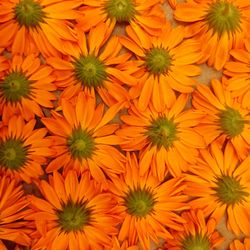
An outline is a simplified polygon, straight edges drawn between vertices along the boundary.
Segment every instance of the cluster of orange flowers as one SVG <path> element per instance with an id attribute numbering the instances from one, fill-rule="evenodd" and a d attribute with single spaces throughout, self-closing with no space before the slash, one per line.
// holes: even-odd
<path id="1" fill-rule="evenodd" d="M 166 250 L 212 250 L 220 246 L 225 240 L 216 228 L 225 216 L 227 229 L 240 239 L 232 241 L 228 250 L 250 250 L 250 149 L 250 0 L 186 0 L 179 3 L 171 0 L 0 0 L 0 250 L 10 249 L 55 250 L 152 250 L 152 243 Z M 205 64 L 221 73 L 221 79 L 212 79 L 208 86 L 196 79 L 202 72 L 200 64 Z M 166 18 L 172 13 L 175 20 L 175 25 Z"/>

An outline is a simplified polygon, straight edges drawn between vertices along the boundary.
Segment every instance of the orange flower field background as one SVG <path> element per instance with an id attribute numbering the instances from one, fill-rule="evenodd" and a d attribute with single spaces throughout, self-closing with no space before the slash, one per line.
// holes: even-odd
<path id="1" fill-rule="evenodd" d="M 0 0 L 0 250 L 148 250 L 152 249 L 165 250 L 250 250 L 250 15 L 250 0 L 244 0 L 49 0 Z"/>

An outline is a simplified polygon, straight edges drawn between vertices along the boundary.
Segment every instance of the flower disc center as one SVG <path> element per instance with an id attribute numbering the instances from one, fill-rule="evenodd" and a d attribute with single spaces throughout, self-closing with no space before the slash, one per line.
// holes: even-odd
<path id="1" fill-rule="evenodd" d="M 127 194 L 125 198 L 125 204 L 127 208 L 129 214 L 139 217 L 144 217 L 152 212 L 155 202 L 153 195 L 151 191 L 147 189 L 141 189 L 139 188 L 135 190 L 130 190 Z"/>
<path id="2" fill-rule="evenodd" d="M 210 243 L 208 238 L 206 237 L 208 236 L 203 236 L 199 234 L 195 235 L 192 235 L 188 236 L 183 240 L 182 247 L 183 250 L 210 250 Z"/>
<path id="3" fill-rule="evenodd" d="M 23 145 L 23 144 L 20 140 L 12 139 L 8 139 L 5 141 L 0 142 L 0 166 L 9 169 L 13 170 L 17 170 L 24 166 L 27 160 L 27 154 L 28 154 L 27 150 Z"/>
<path id="4" fill-rule="evenodd" d="M 245 123 L 242 116 L 241 116 L 240 112 L 231 108 L 227 108 L 227 109 L 221 112 L 220 115 L 220 121 L 221 129 L 222 129 L 224 133 L 231 137 L 234 137 L 238 135 L 243 131 L 244 127 L 244 123 Z"/>
<path id="5" fill-rule="evenodd" d="M 152 48 L 147 54 L 146 52 L 145 60 L 145 64 L 150 73 L 158 75 L 162 74 L 168 71 L 171 65 L 172 58 L 167 50 L 162 48 Z"/>
<path id="6" fill-rule="evenodd" d="M 28 80 L 24 74 L 20 72 L 14 71 L 5 77 L 1 85 L 0 86 L 0 94 L 2 94 L 4 98 L 7 102 L 19 102 L 22 98 L 26 98 L 30 95 L 31 91 L 31 81 Z"/>
<path id="7" fill-rule="evenodd" d="M 224 1 L 215 1 L 210 7 L 205 18 L 210 28 L 212 29 L 220 35 L 222 35 L 224 32 L 231 33 L 235 32 L 241 29 L 240 25 L 241 23 L 241 13 L 239 9 L 230 2 Z"/>
<path id="8" fill-rule="evenodd" d="M 147 129 L 146 135 L 152 144 L 160 148 L 161 147 L 163 146 L 167 149 L 172 146 L 174 142 L 177 138 L 177 130 L 176 125 L 172 120 L 168 120 L 167 118 L 163 116 L 164 117 L 160 117 L 157 119 L 152 121 L 150 126 Z"/>
<path id="9" fill-rule="evenodd" d="M 20 26 L 33 27 L 37 27 L 42 22 L 44 22 L 45 12 L 44 14 L 43 8 L 39 3 L 33 0 L 20 0 L 19 3 L 17 3 L 14 9 L 15 17 L 18 22 Z"/>
<path id="10" fill-rule="evenodd" d="M 226 203 L 224 204 L 232 205 L 240 202 L 244 200 L 246 198 L 245 197 L 249 196 L 249 193 L 245 192 L 243 186 L 241 186 L 240 182 L 233 177 L 229 176 L 223 176 L 220 178 L 218 178 L 217 183 L 217 187 L 215 188 L 216 194 L 221 202 Z"/>
<path id="11" fill-rule="evenodd" d="M 68 232 L 73 231 L 82 230 L 84 226 L 88 224 L 90 221 L 90 210 L 83 204 L 75 204 L 72 202 L 70 202 L 64 206 L 61 212 L 60 210 L 57 215 L 59 223 L 64 231 Z"/>
<path id="12" fill-rule="evenodd" d="M 86 56 L 82 56 L 77 60 L 74 63 L 75 71 L 75 75 L 78 80 L 81 81 L 84 86 L 91 87 L 98 87 L 103 85 L 103 83 L 107 78 L 106 67 L 97 57 L 90 55 Z"/>
<path id="13" fill-rule="evenodd" d="M 91 157 L 94 151 L 95 147 L 94 139 L 91 136 L 87 131 L 83 130 L 80 128 L 73 130 L 72 135 L 68 138 L 67 143 L 68 147 L 73 158 L 81 160 L 82 159 Z"/>
<path id="14" fill-rule="evenodd" d="M 112 18 L 116 19 L 116 21 L 121 22 L 130 22 L 133 18 L 136 12 L 135 7 L 135 6 L 132 0 L 110 0 L 106 2 L 105 10 L 109 17 Z"/>

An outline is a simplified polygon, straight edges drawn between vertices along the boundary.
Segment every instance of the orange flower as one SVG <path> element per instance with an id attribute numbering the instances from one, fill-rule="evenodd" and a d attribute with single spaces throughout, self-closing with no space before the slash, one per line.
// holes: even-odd
<path id="1" fill-rule="evenodd" d="M 250 109 L 250 80 L 249 76 L 250 70 L 250 39 L 249 39 L 245 41 L 245 48 L 239 49 L 235 49 L 230 51 L 230 54 L 233 58 L 233 60 L 228 61 L 225 65 L 225 70 L 222 72 L 226 75 L 230 76 L 229 81 L 228 79 L 226 88 L 230 91 L 232 91 L 232 96 L 237 98 L 242 99 L 242 103 L 243 107 Z"/>
<path id="2" fill-rule="evenodd" d="M 34 118 L 28 122 L 26 124 L 21 116 L 11 116 L 10 120 L 4 120 L 4 126 L 0 130 L 0 170 L 6 174 L 10 175 L 15 179 L 21 179 L 28 183 L 32 181 L 36 181 L 44 173 L 41 166 L 47 162 L 47 157 L 52 156 L 53 152 L 51 148 L 52 141 L 50 139 L 46 138 L 47 130 L 46 128 L 34 129 L 36 122 Z"/>
<path id="3" fill-rule="evenodd" d="M 46 65 L 42 65 L 40 59 L 33 54 L 29 54 L 26 58 L 16 54 L 11 60 L 4 57 L 0 57 L 0 116 L 4 113 L 10 114 L 17 113 L 21 114 L 26 121 L 32 119 L 36 116 L 40 117 L 44 116 L 42 109 L 42 107 L 47 108 L 52 108 L 53 104 L 52 101 L 56 99 L 55 95 L 51 92 L 57 89 L 52 82 L 56 79 L 52 75 L 52 68 Z"/>
<path id="4" fill-rule="evenodd" d="M 104 105 L 102 104 L 96 106 L 96 100 L 94 94 L 80 92 L 75 105 L 63 99 L 62 102 L 62 115 L 56 112 L 52 112 L 52 118 L 43 118 L 42 121 L 51 132 L 54 143 L 53 147 L 56 151 L 54 158 L 47 166 L 46 171 L 48 173 L 61 168 L 66 172 L 70 169 L 74 168 L 78 173 L 86 171 L 88 169 L 93 177 L 97 180 L 104 183 L 106 179 L 105 175 L 110 176 L 124 171 L 123 167 L 124 157 L 113 145 L 119 145 L 122 141 L 115 135 L 113 135 L 114 131 L 120 126 L 117 124 L 108 124 L 114 117 L 121 108 L 123 104 L 119 103 L 111 107 L 104 114 Z"/>
<path id="5" fill-rule="evenodd" d="M 220 82 L 216 79 L 211 80 L 211 87 L 206 86 L 203 84 L 198 85 L 196 90 L 193 94 L 192 102 L 195 109 L 202 111 L 206 113 L 201 123 L 196 128 L 197 132 L 204 136 L 206 143 L 208 144 L 216 140 L 222 145 L 229 140 L 233 145 L 239 157 L 243 159 L 247 157 L 249 153 L 250 143 L 250 119 L 249 110 L 243 108 L 241 103 L 236 100 L 232 98 L 231 93 L 223 86 L 224 80 Z M 224 85 L 227 85 L 226 81 Z"/>
<path id="6" fill-rule="evenodd" d="M 157 37 L 150 37 L 144 32 L 135 32 L 129 27 L 126 28 L 128 36 L 124 36 L 120 38 L 122 44 L 128 49 L 134 53 L 137 59 L 135 63 L 140 66 L 139 71 L 134 74 L 139 80 L 138 84 L 131 87 L 130 94 L 133 98 L 139 98 L 139 107 L 141 110 L 145 110 L 151 100 L 155 108 L 159 112 L 174 104 L 175 100 L 175 95 L 174 90 L 184 93 L 189 93 L 193 91 L 197 81 L 190 76 L 196 76 L 200 74 L 200 68 L 194 64 L 200 59 L 199 43 L 192 40 L 184 40 L 184 32 L 183 27 L 172 28 L 169 23 L 165 25 L 162 28 L 162 33 Z"/>
<path id="7" fill-rule="evenodd" d="M 250 240 L 249 238 L 245 238 L 244 241 L 245 242 L 242 242 L 237 239 L 233 241 L 230 245 L 230 250 L 249 250 L 250 248 Z"/>
<path id="8" fill-rule="evenodd" d="M 161 31 L 162 25 L 165 21 L 165 15 L 161 5 L 162 0 L 154 0 L 150 1 L 144 0 L 84 0 L 84 6 L 79 9 L 82 14 L 81 18 L 77 20 L 79 28 L 85 32 L 103 22 L 107 23 L 110 27 L 114 27 L 117 24 L 124 24 L 129 26 L 136 32 L 140 32 L 143 30 L 148 33 L 152 35 L 156 35 Z"/>
<path id="9" fill-rule="evenodd" d="M 191 210 L 188 212 L 183 212 L 182 215 L 183 218 L 187 223 L 183 225 L 184 231 L 176 231 L 172 233 L 175 239 L 170 239 L 165 242 L 166 249 L 171 250 L 184 250 L 182 249 L 188 250 L 195 249 L 210 250 L 214 250 L 225 240 L 216 230 L 217 223 L 213 218 L 205 219 L 204 213 L 200 210 L 197 211 Z"/>
<path id="10" fill-rule="evenodd" d="M 92 180 L 89 175 L 85 172 L 79 180 L 75 171 L 69 171 L 64 179 L 59 173 L 54 172 L 53 176 L 49 176 L 49 182 L 42 180 L 38 187 L 42 194 L 43 198 L 38 198 L 33 195 L 28 196 L 31 204 L 31 213 L 27 217 L 28 220 L 34 220 L 36 224 L 37 230 L 40 236 L 32 247 L 33 250 L 38 250 L 43 249 L 50 250 L 61 249 L 59 250 L 96 249 L 104 249 L 104 247 L 111 249 L 112 238 L 111 237 L 117 233 L 115 214 L 115 202 L 110 193 L 105 193 L 101 192 L 101 187 Z"/>
<path id="11" fill-rule="evenodd" d="M 244 38 L 249 30 L 250 26 L 249 12 L 250 8 L 250 2 L 238 0 L 197 0 L 193 1 L 189 1 L 186 3 L 181 3 L 177 4 L 174 14 L 175 19 L 179 21 L 186 22 L 189 24 L 186 28 L 188 37 L 192 37 L 196 39 L 200 42 L 200 46 L 202 50 L 203 57 L 200 62 L 203 62 L 207 61 L 208 66 L 214 66 L 216 70 L 221 70 L 226 62 L 229 58 L 229 51 L 233 48 L 242 47 L 242 42 Z"/>
<path id="12" fill-rule="evenodd" d="M 7 249 L 1 240 L 7 240 L 24 246 L 28 246 L 32 243 L 29 235 L 31 231 L 28 227 L 27 222 L 23 220 L 27 214 L 27 210 L 25 210 L 29 204 L 25 196 L 21 186 L 16 180 L 5 175 L 0 175 L 0 202 L 1 200 L 0 207 L 0 249 L 3 250 Z"/>
<path id="13" fill-rule="evenodd" d="M 157 244 L 159 244 L 159 238 L 170 239 L 174 237 L 169 232 L 169 228 L 171 229 L 182 230 L 183 224 L 186 221 L 178 215 L 177 212 L 190 208 L 186 205 L 187 196 L 183 195 L 182 190 L 186 187 L 182 185 L 183 178 L 171 178 L 165 182 L 160 182 L 149 173 L 143 176 L 139 176 L 139 164 L 135 154 L 127 154 L 126 173 L 115 177 L 111 177 L 111 181 L 109 183 L 109 189 L 113 194 L 116 199 L 118 204 L 121 226 L 118 236 L 118 240 L 122 242 L 127 239 L 129 245 L 134 245 L 139 244 L 143 250 L 150 250 L 150 239 Z"/>
<path id="14" fill-rule="evenodd" d="M 165 109 L 164 112 L 156 112 L 156 110 L 151 107 L 147 108 L 143 113 L 138 108 L 138 104 L 135 102 L 128 111 L 129 115 L 122 115 L 121 119 L 125 124 L 115 133 L 124 141 L 121 145 L 123 150 L 130 151 L 140 150 L 140 175 L 144 175 L 150 168 L 154 176 L 161 180 L 165 179 L 168 169 L 173 176 L 179 176 L 182 171 L 188 171 L 188 164 L 194 164 L 197 160 L 198 156 L 198 152 L 197 148 L 204 148 L 205 144 L 201 135 L 194 131 L 194 127 L 199 124 L 204 114 L 193 110 L 183 111 L 186 106 L 188 99 L 188 95 L 181 94 L 177 99 L 171 109 Z"/>
<path id="15" fill-rule="evenodd" d="M 46 57 L 51 55 L 58 56 L 62 53 L 66 53 L 64 45 L 76 41 L 76 37 L 72 30 L 69 20 L 75 20 L 80 14 L 74 9 L 82 4 L 76 0 L 57 1 L 37 0 L 1 0 L 0 7 L 1 11 L 0 16 L 0 48 L 8 48 L 13 53 L 29 54 L 34 52 L 39 53 Z"/>
<path id="16" fill-rule="evenodd" d="M 95 89 L 106 104 L 110 106 L 122 100 L 128 100 L 129 96 L 126 90 L 123 86 L 125 84 L 131 85 L 136 84 L 136 79 L 132 77 L 130 72 L 133 71 L 127 61 L 131 57 L 131 53 L 124 53 L 120 54 L 122 47 L 117 37 L 113 35 L 110 39 L 111 32 L 107 25 L 103 23 L 91 30 L 87 38 L 83 32 L 78 31 L 78 36 L 79 40 L 77 46 L 69 48 L 71 56 L 69 58 L 61 59 L 57 57 L 48 58 L 47 62 L 55 69 L 55 73 L 57 80 L 55 83 L 62 91 L 61 98 L 70 99 L 78 94 L 82 89 Z"/>
<path id="17" fill-rule="evenodd" d="M 232 231 L 235 235 L 240 235 L 241 232 L 247 235 L 250 235 L 250 221 L 249 219 L 250 213 L 249 209 L 250 205 L 250 171 L 249 173 L 250 156 L 240 163 L 235 153 L 233 146 L 229 142 L 226 146 L 224 151 L 221 150 L 219 144 L 213 143 L 210 148 L 210 150 L 204 149 L 200 150 L 201 156 L 198 164 L 190 167 L 190 173 L 186 175 L 186 184 L 187 188 L 183 191 L 193 199 L 189 203 L 193 209 L 202 209 L 205 216 L 211 216 L 218 223 L 225 214 L 227 215 L 226 223 L 228 230 Z"/>

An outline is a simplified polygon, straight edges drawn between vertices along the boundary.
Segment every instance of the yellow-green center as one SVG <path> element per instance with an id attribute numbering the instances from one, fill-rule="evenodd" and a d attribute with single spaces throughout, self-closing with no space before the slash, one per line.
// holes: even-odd
<path id="1" fill-rule="evenodd" d="M 5 141 L 0 141 L 0 166 L 4 168 L 14 170 L 18 170 L 23 167 L 26 163 L 27 161 L 28 151 L 27 147 L 24 146 L 22 141 L 18 139 L 14 139 L 10 138 Z"/>
<path id="2" fill-rule="evenodd" d="M 199 234 L 195 234 L 197 235 L 190 235 L 185 238 L 182 243 L 182 250 L 210 250 L 210 242 L 207 236 L 203 236 Z"/>
<path id="3" fill-rule="evenodd" d="M 34 0 L 20 0 L 16 5 L 14 9 L 14 11 L 15 17 L 20 26 L 26 26 L 28 29 L 29 27 L 34 28 L 39 26 L 41 22 L 44 22 L 45 13 L 43 10 L 43 8 L 39 2 Z"/>
<path id="4" fill-rule="evenodd" d="M 109 17 L 109 18 L 114 19 L 118 22 L 130 22 L 134 17 L 136 12 L 135 7 L 133 0 L 108 0 L 105 5 L 105 11 Z"/>
<path id="5" fill-rule="evenodd" d="M 80 128 L 74 129 L 71 135 L 67 140 L 67 144 L 72 157 L 76 159 L 80 160 L 84 159 L 89 158 L 93 155 L 95 149 L 95 145 L 94 140 L 91 135 L 91 134 L 84 130 Z"/>
<path id="6" fill-rule="evenodd" d="M 32 82 L 28 80 L 24 74 L 21 72 L 15 71 L 10 73 L 3 79 L 3 80 L 0 84 L 0 95 L 1 97 L 2 95 L 6 102 L 16 103 L 17 102 L 21 101 L 22 98 L 27 98 L 30 96 L 31 92 L 31 86 Z"/>
<path id="7" fill-rule="evenodd" d="M 61 226 L 62 230 L 66 232 L 82 230 L 84 227 L 90 223 L 91 216 L 91 212 L 90 209 L 86 208 L 86 204 L 80 204 L 74 203 L 70 201 L 70 202 L 63 206 L 62 210 L 57 212 L 58 220 L 59 225 Z"/>
<path id="8" fill-rule="evenodd" d="M 222 177 L 218 178 L 216 183 L 217 187 L 213 189 L 216 191 L 216 196 L 218 197 L 219 201 L 225 204 L 229 205 L 233 205 L 241 202 L 244 201 L 247 196 L 250 194 L 243 190 L 245 189 L 240 183 L 240 181 L 235 178 L 231 176 L 220 176 Z"/>
<path id="9" fill-rule="evenodd" d="M 156 47 L 154 47 L 146 53 L 145 58 L 145 63 L 146 67 L 151 74 L 159 75 L 167 72 L 169 69 L 170 68 L 172 59 L 168 51 L 168 50 L 162 48 Z"/>
<path id="10" fill-rule="evenodd" d="M 124 199 L 125 204 L 128 213 L 134 216 L 140 217 L 144 217 L 151 213 L 154 207 L 155 201 L 153 194 L 150 189 L 144 188 L 145 189 L 138 188 L 134 190 L 130 190 L 126 195 Z"/>
<path id="11" fill-rule="evenodd" d="M 205 19 L 207 22 L 209 26 L 209 28 L 220 35 L 221 35 L 226 32 L 229 34 L 240 30 L 241 28 L 241 13 L 239 9 L 230 1 L 230 2 L 226 0 L 217 0 L 216 2 L 212 3 L 206 14 Z"/>
<path id="12" fill-rule="evenodd" d="M 148 128 L 147 126 L 147 131 L 145 134 L 150 142 L 152 143 L 152 145 L 156 146 L 159 148 L 163 146 L 167 149 L 172 146 L 174 142 L 177 138 L 177 130 L 176 125 L 173 121 L 168 119 L 165 116 L 161 116 L 156 119 L 152 121 L 150 126 Z"/>
<path id="13" fill-rule="evenodd" d="M 244 129 L 244 126 L 245 122 L 242 116 L 239 111 L 228 107 L 226 110 L 221 111 L 221 112 L 219 115 L 220 119 L 219 120 L 221 127 L 221 128 L 225 134 L 232 138 L 241 134 Z"/>
<path id="14" fill-rule="evenodd" d="M 107 78 L 106 67 L 97 57 L 90 55 L 86 56 L 82 56 L 74 62 L 75 71 L 75 75 L 78 80 L 81 81 L 82 84 L 87 87 L 97 87 L 102 86 L 104 82 Z"/>

